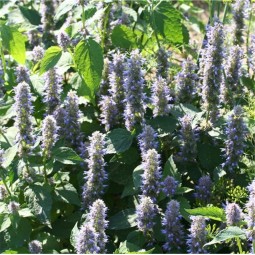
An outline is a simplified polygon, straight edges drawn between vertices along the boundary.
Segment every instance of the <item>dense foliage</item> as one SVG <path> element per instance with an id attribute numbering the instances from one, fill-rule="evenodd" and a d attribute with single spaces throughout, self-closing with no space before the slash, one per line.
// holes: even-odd
<path id="1" fill-rule="evenodd" d="M 253 253 L 255 246 L 255 78 L 255 55 L 254 4 L 248 0 L 224 1 L 179 1 L 132 0 L 128 1 L 46 0 L 0 1 L 0 120 L 1 124 L 0 133 L 0 253 L 238 253 Z"/>

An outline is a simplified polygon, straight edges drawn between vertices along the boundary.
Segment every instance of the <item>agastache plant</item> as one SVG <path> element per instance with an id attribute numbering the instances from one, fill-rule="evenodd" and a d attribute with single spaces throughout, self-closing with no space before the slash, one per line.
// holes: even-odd
<path id="1" fill-rule="evenodd" d="M 98 235 L 97 241 L 99 249 L 100 249 L 99 253 L 106 253 L 105 245 L 106 245 L 108 239 L 105 233 L 105 231 L 108 226 L 108 221 L 106 220 L 106 216 L 107 208 L 103 200 L 99 199 L 97 199 L 92 205 L 90 208 L 90 210 L 88 216 L 88 222 L 93 226 L 95 230 Z"/>
<path id="2" fill-rule="evenodd" d="M 127 60 L 126 69 L 124 73 L 124 84 L 123 84 L 125 91 L 125 97 L 124 101 L 125 107 L 124 113 L 125 123 L 126 128 L 130 131 L 134 128 L 135 124 L 143 122 L 146 105 L 145 100 L 146 102 L 146 96 L 144 92 L 145 81 L 144 78 L 144 71 L 142 70 L 142 66 L 144 61 L 141 56 L 138 50 L 133 50 L 130 55 L 130 58 Z"/>
<path id="3" fill-rule="evenodd" d="M 179 182 L 175 180 L 175 178 L 171 176 L 167 176 L 163 182 L 162 183 L 162 191 L 166 196 L 172 198 L 170 197 L 174 196 L 177 190 L 179 183 Z"/>
<path id="4" fill-rule="evenodd" d="M 150 197 L 144 196 L 140 196 L 140 201 L 136 208 L 137 222 L 138 229 L 143 232 L 144 236 L 149 239 L 152 239 L 153 232 L 153 228 L 155 225 L 155 217 L 157 216 L 158 212 L 158 208 L 156 204 L 154 204 Z"/>
<path id="5" fill-rule="evenodd" d="M 20 157 L 27 153 L 30 149 L 34 141 L 32 134 L 32 118 L 31 113 L 32 115 L 33 109 L 31 99 L 31 95 L 30 88 L 28 84 L 24 82 L 23 82 L 16 85 L 18 86 L 14 88 L 15 94 L 15 112 L 16 110 L 15 126 L 17 127 L 18 131 L 16 138 L 19 148 L 19 155 Z"/>
<path id="6" fill-rule="evenodd" d="M 28 247 L 30 253 L 33 254 L 41 254 L 42 252 L 42 244 L 41 242 L 37 240 L 32 240 L 34 241 L 29 242 Z"/>
<path id="7" fill-rule="evenodd" d="M 59 46 L 60 46 L 65 52 L 70 45 L 71 41 L 71 40 L 69 36 L 66 32 L 62 31 L 58 34 L 57 41 Z"/>
<path id="8" fill-rule="evenodd" d="M 116 52 L 118 53 L 113 54 L 113 59 L 109 66 L 109 84 L 110 88 L 109 91 L 111 95 L 113 101 L 116 105 L 117 111 L 117 115 L 116 117 L 118 121 L 122 121 L 120 120 L 123 119 L 124 106 L 123 102 L 125 98 L 124 83 L 125 60 L 125 55 L 120 53 L 121 52 Z"/>
<path id="9" fill-rule="evenodd" d="M 105 130 L 108 132 L 117 122 L 117 118 L 118 112 L 117 106 L 115 102 L 111 96 L 102 96 L 100 101 L 99 104 L 101 112 L 100 117 L 101 123 L 105 126 Z"/>
<path id="10" fill-rule="evenodd" d="M 53 68 L 54 69 L 51 69 L 45 73 L 44 78 L 45 83 L 44 86 L 44 99 L 43 99 L 46 104 L 47 108 L 47 112 L 48 114 L 52 114 L 60 103 L 60 97 L 62 90 L 62 79 L 60 75 L 58 74 L 57 69 Z"/>
<path id="11" fill-rule="evenodd" d="M 246 204 L 246 208 L 247 212 L 246 220 L 248 227 L 248 231 L 247 229 L 248 234 L 247 234 L 250 241 L 252 241 L 254 244 L 255 238 L 255 180 L 253 180 L 251 184 L 248 187 L 249 194 L 249 198 Z"/>
<path id="12" fill-rule="evenodd" d="M 80 123 L 81 111 L 79 110 L 78 97 L 75 91 L 69 91 L 67 95 L 67 97 L 64 104 L 65 104 L 65 108 L 66 114 L 64 122 L 66 126 L 65 131 L 65 137 L 67 141 L 71 143 L 71 145 L 76 146 L 80 144 L 81 136 L 80 127 Z"/>
<path id="13" fill-rule="evenodd" d="M 241 106 L 237 105 L 236 107 L 235 105 L 233 112 L 229 117 L 228 119 L 226 131 L 227 139 L 225 143 L 225 162 L 223 163 L 223 167 L 227 169 L 228 171 L 233 172 L 237 167 L 242 155 L 243 155 L 244 151 L 244 147 L 245 137 L 247 133 L 247 128 L 244 122 L 242 115 L 243 115 L 243 111 Z"/>
<path id="14" fill-rule="evenodd" d="M 153 202 L 156 202 L 157 196 L 160 192 L 161 184 L 160 182 L 162 177 L 161 168 L 160 164 L 161 164 L 160 160 L 160 156 L 155 149 L 149 149 L 145 155 L 143 161 L 142 166 L 144 170 L 144 172 L 142 175 L 142 184 L 141 186 L 142 194 L 151 198 Z"/>
<path id="15" fill-rule="evenodd" d="M 239 223 L 242 218 L 242 213 L 241 209 L 238 204 L 234 203 L 227 203 L 226 207 L 225 208 L 226 218 L 227 224 L 231 226 L 236 225 Z"/>
<path id="16" fill-rule="evenodd" d="M 191 103 L 194 98 L 196 93 L 198 80 L 198 76 L 196 73 L 197 66 L 195 65 L 191 59 L 188 59 L 182 62 L 182 70 L 175 76 L 176 90 L 176 97 L 178 102 L 181 103 Z"/>
<path id="17" fill-rule="evenodd" d="M 219 96 L 220 86 L 222 79 L 223 62 L 224 54 L 224 46 L 223 48 L 224 37 L 223 26 L 221 22 L 215 19 L 212 26 L 208 26 L 206 36 L 207 34 L 207 42 L 205 47 L 202 52 L 202 56 L 201 63 L 202 70 L 199 71 L 202 75 L 202 88 L 201 86 L 202 93 L 202 105 L 204 109 L 208 115 L 208 119 L 214 124 L 216 121 L 219 114 L 219 109 L 218 111 L 219 103 Z"/>
<path id="18" fill-rule="evenodd" d="M 168 115 L 170 110 L 170 106 L 168 103 L 171 98 L 170 95 L 170 90 L 167 83 L 165 79 L 164 79 L 160 76 L 158 76 L 154 82 L 152 86 L 152 93 L 151 102 L 154 108 L 153 109 L 153 117 L 162 116 Z"/>
<path id="19" fill-rule="evenodd" d="M 164 215 L 162 222 L 163 229 L 162 232 L 165 236 L 165 244 L 163 245 L 163 249 L 169 252 L 170 251 L 174 249 L 180 249 L 184 242 L 184 238 L 183 237 L 184 235 L 183 226 L 181 222 L 182 217 L 180 213 L 180 203 L 175 200 L 171 200 L 167 205 L 167 208 Z"/>
<path id="20" fill-rule="evenodd" d="M 143 128 L 142 132 L 138 135 L 138 139 L 139 147 L 141 152 L 142 158 L 143 158 L 146 153 L 149 149 L 155 149 L 157 150 L 159 146 L 158 139 L 158 135 L 156 131 L 150 126 L 148 125 L 144 125 Z"/>
<path id="21" fill-rule="evenodd" d="M 249 66 L 251 69 L 254 75 L 255 73 L 255 35 L 254 33 L 251 37 L 250 41 L 250 45 L 248 51 L 248 62 Z"/>
<path id="22" fill-rule="evenodd" d="M 41 46 L 35 46 L 32 51 L 32 58 L 34 59 L 31 59 L 35 62 L 38 62 L 39 61 L 43 58 L 45 51 Z"/>
<path id="23" fill-rule="evenodd" d="M 157 76 L 161 76 L 162 78 L 167 79 L 169 78 L 169 73 L 170 63 L 169 59 L 171 56 L 172 55 L 170 51 L 163 49 L 165 48 L 161 48 L 163 47 L 159 48 L 156 55 L 157 59 Z"/>
<path id="24" fill-rule="evenodd" d="M 195 186 L 195 192 L 194 194 L 196 199 L 200 202 L 204 204 L 208 203 L 209 202 L 211 197 L 213 184 L 211 179 L 209 175 L 206 175 L 199 178 L 198 185 Z"/>
<path id="25" fill-rule="evenodd" d="M 16 78 L 17 76 L 16 81 L 18 83 L 25 82 L 29 84 L 30 82 L 29 71 L 26 67 L 22 66 L 18 66 L 16 69 Z"/>
<path id="26" fill-rule="evenodd" d="M 42 128 L 42 145 L 43 153 L 44 157 L 49 158 L 51 154 L 51 150 L 55 143 L 57 139 L 57 126 L 55 118 L 53 116 L 47 115 L 43 121 Z"/>
<path id="27" fill-rule="evenodd" d="M 187 242 L 188 249 L 188 253 L 191 254 L 200 254 L 207 253 L 206 249 L 204 246 L 206 243 L 207 232 L 206 227 L 206 221 L 204 217 L 202 216 L 191 216 L 190 218 L 192 222 L 191 221 L 191 226 L 189 230 L 190 233 L 189 234 Z"/>
<path id="28" fill-rule="evenodd" d="M 245 20 L 248 19 L 249 15 L 250 0 L 236 0 L 232 5 L 233 11 L 233 15 L 234 25 L 233 29 L 234 35 L 234 43 L 240 45 L 244 42 L 243 37 L 245 26 Z"/>
<path id="29" fill-rule="evenodd" d="M 239 80 L 241 76 L 242 59 L 243 53 L 241 47 L 237 46 L 232 46 L 229 51 L 229 53 L 225 62 L 224 63 L 224 77 L 222 81 L 221 88 L 221 100 L 224 104 L 228 104 L 233 105 L 233 102 L 236 96 L 236 94 L 240 94 L 241 90 L 240 82 Z"/>
<path id="30" fill-rule="evenodd" d="M 85 222 L 82 226 L 76 237 L 76 252 L 79 254 L 98 254 L 100 250 L 100 249 L 98 246 L 98 235 L 96 232 L 95 228 L 90 224 L 88 224 Z"/>
<path id="31" fill-rule="evenodd" d="M 96 130 L 89 139 L 90 143 L 87 149 L 88 151 L 88 161 L 87 159 L 88 167 L 88 171 L 85 172 L 85 183 L 83 187 L 82 200 L 83 198 L 83 208 L 85 209 L 89 207 L 95 200 L 99 198 L 104 194 L 105 182 L 107 178 L 107 174 L 105 170 L 105 163 L 104 159 L 105 151 L 105 138 L 103 134 Z"/>
<path id="32" fill-rule="evenodd" d="M 196 136 L 195 131 L 192 127 L 192 120 L 191 116 L 187 115 L 185 115 L 181 118 L 180 119 L 181 127 L 180 134 L 181 146 L 179 155 L 181 160 L 185 162 L 188 161 L 195 161 L 197 154 L 197 144 L 196 146 L 197 138 L 197 134 Z"/>

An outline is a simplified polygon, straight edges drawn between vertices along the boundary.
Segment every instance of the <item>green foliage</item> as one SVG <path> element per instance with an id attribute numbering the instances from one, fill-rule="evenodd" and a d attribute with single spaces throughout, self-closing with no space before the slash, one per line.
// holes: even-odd
<path id="1" fill-rule="evenodd" d="M 72 148 L 64 147 L 60 147 L 52 150 L 52 154 L 54 159 L 64 164 L 76 164 L 83 161 L 76 153 L 76 152 L 71 149 Z"/>

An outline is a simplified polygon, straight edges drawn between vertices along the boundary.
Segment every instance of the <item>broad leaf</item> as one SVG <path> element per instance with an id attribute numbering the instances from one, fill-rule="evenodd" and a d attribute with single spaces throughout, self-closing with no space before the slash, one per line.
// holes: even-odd
<path id="1" fill-rule="evenodd" d="M 41 60 L 40 73 L 41 74 L 42 74 L 55 66 L 58 62 L 61 57 L 62 53 L 62 49 L 60 47 L 56 46 L 51 46 L 53 47 L 48 48 L 45 53 L 43 59 Z"/>
<path id="2" fill-rule="evenodd" d="M 134 209 L 126 209 L 116 214 L 109 219 L 109 229 L 116 230 L 125 229 L 133 227 L 137 225 L 136 220 L 136 210 Z"/>
<path id="3" fill-rule="evenodd" d="M 41 17 L 39 13 L 39 12 L 34 9 L 30 9 L 26 7 L 22 6 L 19 6 L 19 8 L 23 16 L 33 25 L 40 25 L 41 23 Z"/>
<path id="4" fill-rule="evenodd" d="M 80 158 L 75 151 L 70 148 L 66 147 L 60 147 L 52 150 L 52 155 L 54 159 L 64 164 L 76 164 L 80 162 L 83 162 L 83 159 Z"/>
<path id="5" fill-rule="evenodd" d="M 79 197 L 76 190 L 73 186 L 73 185 L 69 183 L 62 186 L 60 186 L 55 189 L 56 198 L 59 200 L 69 204 L 72 204 L 80 206 L 81 204 Z"/>
<path id="6" fill-rule="evenodd" d="M 140 165 L 136 167 L 133 172 L 133 181 L 135 188 L 135 189 L 139 189 L 141 187 L 142 179 L 142 175 L 144 171 L 143 167 L 144 166 Z"/>

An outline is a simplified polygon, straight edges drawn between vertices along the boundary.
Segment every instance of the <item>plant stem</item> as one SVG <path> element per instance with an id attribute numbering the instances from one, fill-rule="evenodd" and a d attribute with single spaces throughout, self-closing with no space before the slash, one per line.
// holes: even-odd
<path id="1" fill-rule="evenodd" d="M 3 79 L 5 82 L 5 76 L 6 72 L 7 72 L 5 59 L 3 51 L 2 42 L 0 39 L 0 52 L 2 64 L 4 72 Z"/>
<path id="2" fill-rule="evenodd" d="M 3 137 L 7 143 L 10 147 L 12 146 L 9 141 L 5 135 L 1 130 L 0 133 Z"/>
<path id="3" fill-rule="evenodd" d="M 84 5 L 84 1 L 81 1 L 82 9 L 82 26 L 84 31 L 85 29 L 85 20 L 86 22 L 85 14 Z"/>
<path id="4" fill-rule="evenodd" d="M 2 181 L 10 197 L 11 196 L 12 196 L 11 192 L 8 187 L 6 182 L 3 176 L 0 177 L 2 177 Z M 1 170 L 2 172 L 2 169 Z"/>
<path id="5" fill-rule="evenodd" d="M 224 9 L 224 11 L 222 23 L 225 24 L 227 14 L 229 5 L 227 4 L 229 3 L 226 3 Z"/>
<path id="6" fill-rule="evenodd" d="M 241 242 L 239 237 L 236 238 L 238 249 L 239 249 L 239 253 L 242 254 L 243 254 Z"/>

